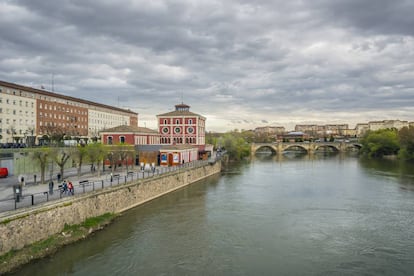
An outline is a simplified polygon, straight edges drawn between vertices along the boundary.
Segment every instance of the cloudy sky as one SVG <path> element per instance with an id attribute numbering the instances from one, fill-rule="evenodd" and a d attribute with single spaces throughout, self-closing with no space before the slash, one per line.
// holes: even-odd
<path id="1" fill-rule="evenodd" d="M 298 124 L 348 123 L 352 129 L 356 123 L 374 120 L 395 119 L 414 121 L 414 0 L 278 0 L 272 1 L 256 0 L 165 0 L 161 1 L 131 0 L 0 0 L 0 79 L 37 88 L 43 85 L 48 90 L 52 90 L 52 78 L 54 92 L 133 110 L 139 113 L 139 125 L 156 128 L 155 115 L 173 110 L 174 105 L 182 101 L 191 106 L 191 111 L 207 116 L 207 131 L 225 131 L 235 129 L 248 129 L 260 126 L 284 126 L 289 130 Z"/>

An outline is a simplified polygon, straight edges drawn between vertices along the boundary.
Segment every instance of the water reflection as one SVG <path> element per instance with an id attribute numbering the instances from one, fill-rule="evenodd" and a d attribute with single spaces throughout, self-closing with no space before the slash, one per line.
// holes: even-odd
<path id="1" fill-rule="evenodd" d="M 400 160 L 375 159 L 361 158 L 360 161 L 361 167 L 365 169 L 366 173 L 374 176 L 383 177 L 387 177 L 395 179 L 399 182 L 401 190 L 414 191 L 414 163 L 399 161 Z"/>

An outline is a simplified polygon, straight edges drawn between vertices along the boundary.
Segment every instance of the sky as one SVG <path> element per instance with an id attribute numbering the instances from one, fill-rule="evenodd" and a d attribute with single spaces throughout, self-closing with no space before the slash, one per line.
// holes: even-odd
<path id="1" fill-rule="evenodd" d="M 351 129 L 358 123 L 391 119 L 414 121 L 414 0 L 278 0 L 272 1 L 256 0 L 164 0 L 160 1 L 132 0 L 0 0 L 0 80 L 11 82 L 36 88 L 43 86 L 49 91 L 132 110 L 138 113 L 138 123 L 140 127 L 157 128 L 156 115 L 174 110 L 174 105 L 183 102 L 191 106 L 190 111 L 207 117 L 206 130 L 216 132 L 247 129 L 263 126 L 283 126 L 288 130 L 293 130 L 296 124 L 348 124 Z"/>

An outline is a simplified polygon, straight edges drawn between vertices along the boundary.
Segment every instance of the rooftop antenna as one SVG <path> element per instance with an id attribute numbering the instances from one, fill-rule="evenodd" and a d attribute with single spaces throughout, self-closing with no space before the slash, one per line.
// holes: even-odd
<path id="1" fill-rule="evenodd" d="M 52 82 L 51 80 L 52 86 L 52 92 L 54 92 L 54 73 L 52 73 Z"/>

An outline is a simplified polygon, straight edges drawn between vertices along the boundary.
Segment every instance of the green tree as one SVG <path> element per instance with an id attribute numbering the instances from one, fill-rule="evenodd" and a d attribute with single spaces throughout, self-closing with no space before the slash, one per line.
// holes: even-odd
<path id="1" fill-rule="evenodd" d="M 231 160 L 235 160 L 237 161 L 249 156 L 250 156 L 250 146 L 243 137 L 241 137 L 240 133 L 234 131 L 224 134 L 220 139 L 219 145 L 220 144 L 226 150 L 228 155 Z"/>
<path id="2" fill-rule="evenodd" d="M 39 163 L 40 171 L 41 174 L 40 183 L 44 184 L 45 182 L 45 172 L 47 163 L 50 157 L 50 148 L 48 147 L 43 147 L 35 150 L 32 154 L 32 158 Z"/>
<path id="3" fill-rule="evenodd" d="M 77 174 L 79 178 L 81 175 L 81 171 L 83 163 L 87 158 L 88 157 L 87 146 L 78 144 L 76 147 L 72 148 L 72 155 L 71 153 L 72 160 L 74 160 L 77 164 Z"/>
<path id="4" fill-rule="evenodd" d="M 362 145 L 362 152 L 370 157 L 376 158 L 380 158 L 386 155 L 392 155 L 397 154 L 400 148 L 398 137 L 398 132 L 394 129 L 382 129 L 375 131 L 368 131 L 364 136 L 361 141 Z"/>
<path id="5" fill-rule="evenodd" d="M 99 177 L 100 175 L 100 162 L 103 161 L 104 158 L 106 154 L 106 148 L 100 143 L 89 143 L 87 146 L 87 151 L 89 159 L 93 166 L 96 164 L 98 175 Z"/>
<path id="6" fill-rule="evenodd" d="M 398 133 L 399 142 L 401 147 L 400 151 L 399 152 L 399 158 L 403 159 L 404 160 L 414 160 L 414 126 L 409 126 L 411 127 L 405 127 L 401 129 Z"/>
<path id="7" fill-rule="evenodd" d="M 51 151 L 51 156 L 55 163 L 59 166 L 60 170 L 60 174 L 63 180 L 64 176 L 64 169 L 65 165 L 69 159 L 70 157 L 70 149 L 68 148 L 53 148 Z"/>

